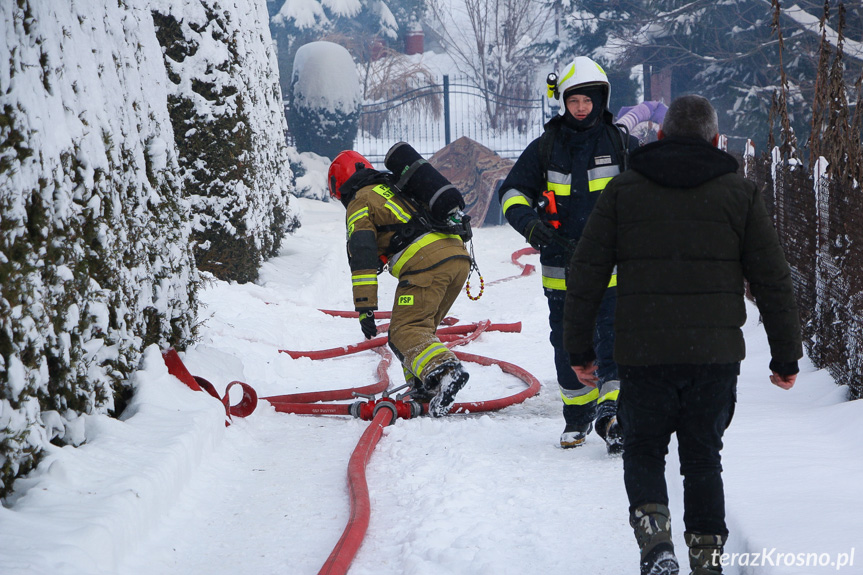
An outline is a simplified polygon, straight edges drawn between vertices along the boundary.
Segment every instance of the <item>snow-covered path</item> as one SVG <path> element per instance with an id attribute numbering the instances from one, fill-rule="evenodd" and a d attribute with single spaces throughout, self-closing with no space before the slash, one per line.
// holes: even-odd
<path id="1" fill-rule="evenodd" d="M 618 458 L 609 458 L 597 437 L 577 456 L 556 446 L 563 425 L 547 334 L 547 310 L 537 275 L 491 285 L 477 302 L 462 296 L 449 314 L 464 323 L 487 319 L 497 322 L 522 322 L 522 333 L 488 333 L 462 350 L 519 364 L 544 382 L 541 396 L 501 412 L 436 419 L 401 420 L 387 429 L 368 466 L 368 481 L 373 511 L 369 531 L 352 568 L 351 574 L 523 573 L 526 565 L 535 573 L 567 573 L 577 564 L 594 573 L 619 573 L 635 553 L 621 554 L 617 542 L 631 540 Z M 231 457 L 217 457 L 233 468 L 213 473 L 213 491 L 210 495 L 196 493 L 154 545 L 144 548 L 131 572 L 177 574 L 220 571 L 228 562 L 254 573 L 278 572 L 278 564 L 292 573 L 317 573 L 341 534 L 349 512 L 345 481 L 347 460 L 368 422 L 328 416 L 315 417 L 278 414 L 261 404 L 254 416 L 229 428 L 226 435 L 241 434 Z M 343 210 L 340 205 L 304 202 L 304 225 L 290 243 L 290 253 L 270 263 L 247 303 L 236 300 L 237 286 L 224 286 L 225 298 L 210 293 L 208 313 L 215 313 L 203 342 L 183 359 L 192 372 L 223 385 L 236 378 L 254 385 L 260 395 L 338 388 L 371 383 L 379 357 L 371 352 L 327 361 L 293 360 L 282 354 L 265 358 L 260 347 L 302 350 L 329 348 L 361 340 L 356 319 L 330 318 L 316 309 L 350 309 L 349 274 L 343 246 Z M 486 282 L 521 273 L 509 260 L 512 252 L 526 245 L 512 230 L 504 227 L 478 230 L 475 255 Z M 491 399 L 521 391 L 525 384 L 497 368 L 468 364 L 472 379 L 458 401 Z M 391 276 L 381 276 L 382 301 L 389 302 L 396 283 Z M 229 555 L 195 552 L 204 540 L 214 549 L 233 549 Z M 401 368 L 394 364 L 389 371 L 393 383 L 402 381 Z M 249 319 L 260 312 L 260 334 Z M 182 542 L 184 533 L 196 532 L 195 540 Z M 475 294 L 479 279 L 474 276 L 470 289 Z M 228 318 L 220 314 L 225 307 L 234 310 Z"/>
<path id="2" fill-rule="evenodd" d="M 350 511 L 345 477 L 349 456 L 368 423 L 341 416 L 306 416 L 277 413 L 263 401 L 251 416 L 224 429 L 218 401 L 190 390 L 169 376 L 154 349 L 138 376 L 139 396 L 125 421 L 90 418 L 91 441 L 80 449 L 55 449 L 9 508 L 0 510 L 0 574 L 31 575 L 317 574 L 344 529 Z M 399 421 L 386 429 L 367 469 L 372 511 L 370 528 L 350 571 L 351 575 L 603 574 L 636 572 L 637 552 L 629 525 L 620 458 L 608 457 L 600 439 L 593 434 L 584 448 L 565 452 L 557 446 L 562 420 L 547 332 L 547 310 L 537 274 L 488 286 L 479 302 L 461 296 L 450 313 L 461 321 L 523 322 L 521 333 L 488 332 L 462 350 L 519 364 L 544 384 L 540 395 L 498 412 Z M 753 306 L 746 331 L 748 355 L 739 384 L 739 402 L 723 454 L 731 539 L 726 550 L 734 554 L 775 548 L 771 566 L 726 567 L 726 573 L 772 573 L 812 575 L 837 571 L 836 566 L 776 565 L 776 553 L 812 553 L 836 562 L 854 557 L 839 573 L 863 573 L 863 509 L 858 490 L 863 478 L 863 402 L 844 402 L 844 391 L 804 360 L 797 387 L 786 393 L 767 382 L 768 350 Z M 343 207 L 300 198 L 303 225 L 279 257 L 267 263 L 257 286 L 214 282 L 203 292 L 201 342 L 182 356 L 191 373 L 209 379 L 221 392 L 232 379 L 250 383 L 261 396 L 359 386 L 373 382 L 378 356 L 372 351 L 329 360 L 292 359 L 278 349 L 315 350 L 359 342 L 361 335 L 356 320 L 328 316 L 318 309 L 350 309 L 349 275 L 344 250 Z M 475 230 L 475 255 L 486 282 L 519 274 L 509 255 L 526 244 L 506 226 Z M 497 368 L 467 364 L 472 377 L 458 401 L 492 399 L 522 390 L 525 384 Z M 680 480 L 673 445 L 668 468 L 676 547 L 685 558 Z M 381 277 L 382 301 L 390 299 L 396 280 Z M 401 382 L 401 369 L 394 363 L 389 372 L 392 382 Z"/>

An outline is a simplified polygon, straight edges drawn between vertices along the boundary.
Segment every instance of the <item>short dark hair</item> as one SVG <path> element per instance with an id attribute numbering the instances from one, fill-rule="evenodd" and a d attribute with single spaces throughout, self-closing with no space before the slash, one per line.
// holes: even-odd
<path id="1" fill-rule="evenodd" d="M 718 133 L 718 120 L 716 111 L 707 99 L 698 95 L 686 95 L 677 98 L 672 102 L 665 114 L 661 129 L 666 137 L 681 137 L 702 139 L 711 142 Z"/>

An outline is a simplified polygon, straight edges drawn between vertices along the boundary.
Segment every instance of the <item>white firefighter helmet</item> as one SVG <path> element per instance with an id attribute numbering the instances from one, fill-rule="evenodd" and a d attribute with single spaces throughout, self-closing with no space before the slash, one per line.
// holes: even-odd
<path id="1" fill-rule="evenodd" d="M 564 98 L 567 91 L 572 88 L 596 85 L 604 87 L 605 98 L 603 104 L 603 109 L 607 109 L 610 98 L 610 84 L 606 74 L 600 65 L 589 57 L 579 56 L 566 66 L 559 77 L 554 95 L 559 101 L 559 114 L 563 115 L 566 110 Z"/>

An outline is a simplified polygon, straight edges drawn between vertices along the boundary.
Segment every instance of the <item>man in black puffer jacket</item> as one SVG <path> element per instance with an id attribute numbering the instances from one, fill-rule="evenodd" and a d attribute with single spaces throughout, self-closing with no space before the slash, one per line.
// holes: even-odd
<path id="1" fill-rule="evenodd" d="M 794 384 L 802 351 L 800 324 L 789 268 L 756 184 L 738 175 L 736 159 L 715 147 L 718 137 L 717 115 L 708 100 L 699 96 L 683 96 L 669 106 L 658 140 L 632 153 L 629 170 L 611 180 L 596 203 L 572 259 L 564 316 L 564 342 L 577 376 L 588 386 L 594 370 L 593 326 L 604 292 L 615 267 L 618 279 L 615 354 L 621 382 L 618 416 L 624 435 L 624 478 L 630 505 L 630 518 L 641 552 L 641 573 L 677 573 L 678 565 L 673 552 L 664 469 L 670 434 L 677 432 L 681 469 L 684 479 L 684 521 L 691 568 L 698 575 L 721 574 L 720 558 L 727 535 L 720 457 L 722 436 L 733 414 L 740 363 L 745 354 L 742 327 L 745 321 L 744 280 L 748 281 L 767 334 L 771 353 L 771 382 L 786 390 Z"/>

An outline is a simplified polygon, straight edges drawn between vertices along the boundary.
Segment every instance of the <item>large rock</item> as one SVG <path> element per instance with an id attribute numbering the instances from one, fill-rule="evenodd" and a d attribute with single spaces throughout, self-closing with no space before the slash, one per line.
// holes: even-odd
<path id="1" fill-rule="evenodd" d="M 471 216 L 473 226 L 490 225 L 502 223 L 499 204 L 496 193 L 500 184 L 509 172 L 514 162 L 499 156 L 490 149 L 467 137 L 461 137 L 433 155 L 428 161 L 463 193 L 466 205 L 466 213 Z"/>

